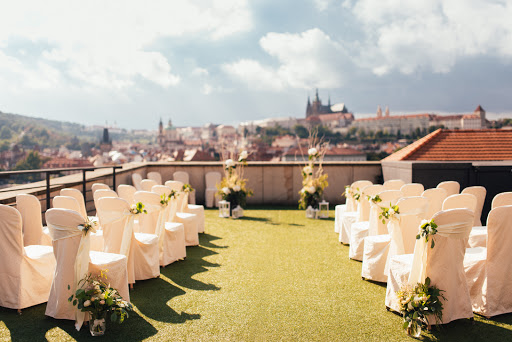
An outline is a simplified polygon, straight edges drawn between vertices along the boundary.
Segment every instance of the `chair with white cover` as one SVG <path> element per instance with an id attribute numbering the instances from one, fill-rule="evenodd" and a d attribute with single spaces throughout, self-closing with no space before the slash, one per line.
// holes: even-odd
<path id="1" fill-rule="evenodd" d="M 141 191 L 142 190 L 141 183 L 143 179 L 141 175 L 137 173 L 132 173 L 132 185 L 139 191 Z"/>
<path id="2" fill-rule="evenodd" d="M 473 317 L 470 297 L 463 264 L 467 241 L 474 219 L 474 213 L 467 209 L 452 209 L 438 212 L 433 218 L 438 227 L 435 235 L 429 237 L 427 242 L 423 237 L 417 240 L 414 250 L 414 254 L 397 255 L 391 258 L 387 286 L 385 303 L 387 307 L 398 312 L 400 308 L 396 293 L 404 284 L 413 286 L 419 283 L 423 283 L 428 276 L 432 285 L 440 289 L 446 300 L 440 299 L 443 303 L 443 311 L 441 325 L 454 320 Z M 432 238 L 435 244 L 431 249 Z M 429 321 L 429 326 L 436 323 Z"/>
<path id="3" fill-rule="evenodd" d="M 387 282 L 390 258 L 396 255 L 407 254 L 413 253 L 418 227 L 422 220 L 426 218 L 428 206 L 428 199 L 419 196 L 413 197 L 404 197 L 398 200 L 396 204 L 399 209 L 399 215 L 395 216 L 388 220 L 387 227 L 389 234 L 369 236 L 364 239 L 364 250 L 361 276 L 365 279 L 380 282 Z"/>
<path id="4" fill-rule="evenodd" d="M 16 207 L 22 218 L 23 246 L 36 245 L 43 245 L 50 246 L 53 244 L 47 227 L 43 227 L 42 222 L 42 214 L 41 216 L 42 209 L 38 198 L 33 195 L 27 194 L 18 194 L 16 197 Z"/>
<path id="5" fill-rule="evenodd" d="M 512 298 L 510 294 L 512 290 L 512 283 L 510 274 L 512 273 L 512 253 L 510 253 L 510 247 L 512 244 L 512 232 L 511 228 L 512 216 L 512 205 L 498 207 L 492 209 L 488 216 L 487 225 L 487 237 L 486 248 L 473 248 L 467 249 L 464 261 L 466 276 L 472 303 L 473 311 L 488 318 L 494 316 L 512 312 Z"/>
<path id="6" fill-rule="evenodd" d="M 352 223 L 356 222 L 358 215 L 357 213 L 358 201 L 356 201 L 356 196 L 360 195 L 361 191 L 368 186 L 372 185 L 372 182 L 365 180 L 359 180 L 354 182 L 350 186 L 350 194 L 347 193 L 346 204 L 338 205 L 335 208 L 335 232 L 339 233 L 339 241 L 345 244 L 349 244 L 350 240 L 350 227 Z"/>
<path id="7" fill-rule="evenodd" d="M 442 210 L 443 203 L 447 196 L 446 190 L 441 188 L 432 188 L 424 191 L 420 196 L 427 198 L 429 202 L 428 209 L 426 216 L 427 219 L 431 219 L 437 212 Z"/>
<path id="8" fill-rule="evenodd" d="M 403 193 L 403 197 L 409 197 L 420 196 L 424 192 L 424 188 L 423 184 L 419 183 L 407 183 L 402 186 L 399 190 Z"/>
<path id="9" fill-rule="evenodd" d="M 155 185 L 157 185 L 159 184 L 155 181 L 151 179 L 145 179 L 141 181 L 141 188 L 143 189 L 138 191 L 146 191 L 150 192 L 152 187 Z"/>
<path id="10" fill-rule="evenodd" d="M 147 173 L 147 179 L 149 179 L 154 181 L 157 183 L 154 185 L 161 185 L 163 184 L 162 180 L 162 176 L 161 176 L 160 172 L 153 171 Z M 146 189 L 145 191 L 147 191 Z"/>
<path id="11" fill-rule="evenodd" d="M 80 211 L 80 206 L 78 202 L 74 197 L 68 196 L 55 196 L 53 199 L 53 207 L 56 208 L 67 209 L 75 211 L 79 213 L 84 219 L 84 221 L 89 218 L 86 215 L 84 218 Z M 97 228 L 96 232 L 90 232 L 90 249 L 93 251 L 103 251 L 104 246 L 103 235 L 103 231 Z"/>
<path id="12" fill-rule="evenodd" d="M 207 208 L 218 207 L 219 198 L 216 194 L 218 190 L 217 186 L 221 181 L 221 173 L 217 172 L 207 172 L 205 176 L 205 182 L 206 186 L 205 191 L 205 205 Z"/>
<path id="13" fill-rule="evenodd" d="M 468 246 L 471 248 L 482 247 L 486 247 L 487 237 L 487 226 L 473 226 L 468 242 Z M 512 192 L 503 192 L 505 193 L 500 193 L 495 196 L 492 201 L 491 206 L 491 210 L 495 209 L 495 208 L 503 206 L 512 205 Z"/>
<path id="14" fill-rule="evenodd" d="M 119 197 L 127 201 L 130 205 L 134 203 L 134 195 L 137 190 L 134 186 L 130 185 L 122 184 L 118 186 L 117 193 Z"/>
<path id="15" fill-rule="evenodd" d="M 460 184 L 456 181 L 442 181 L 444 182 L 440 182 L 437 186 L 437 188 L 442 188 L 446 190 L 447 191 L 447 195 L 448 197 L 455 194 L 459 194 L 460 190 Z"/>
<path id="16" fill-rule="evenodd" d="M 389 180 L 384 182 L 383 185 L 385 190 L 400 190 L 403 185 L 405 185 L 405 183 L 403 180 L 399 179 L 392 179 L 394 180 Z"/>
<path id="17" fill-rule="evenodd" d="M 184 184 L 190 184 L 189 175 L 187 172 L 183 171 L 177 171 L 173 173 L 173 180 L 181 182 Z M 191 204 L 196 204 L 195 188 L 193 191 L 189 193 L 188 203 Z"/>
<path id="18" fill-rule="evenodd" d="M 369 220 L 364 222 L 359 222 L 352 224 L 351 229 L 350 237 L 349 258 L 355 260 L 362 261 L 364 250 L 364 238 L 370 236 L 388 234 L 386 224 L 379 219 L 383 207 L 389 207 L 390 204 L 395 205 L 398 200 L 403 196 L 400 190 L 385 190 L 378 193 L 378 194 L 382 202 L 370 203 L 370 211 Z"/>
<path id="19" fill-rule="evenodd" d="M 486 194 L 486 188 L 482 186 L 472 186 L 464 189 L 461 193 L 462 194 L 471 194 L 475 196 L 477 200 L 477 202 L 475 210 L 475 221 L 473 225 L 474 226 L 482 226 L 481 219 L 482 212 L 485 200 Z"/>
<path id="20" fill-rule="evenodd" d="M 175 199 L 171 199 L 167 205 L 165 215 L 163 219 L 166 237 L 166 239 L 168 246 L 164 247 L 169 255 L 168 261 L 172 262 L 186 258 L 185 230 L 184 225 L 178 222 L 171 222 L 170 217 L 172 208 L 177 208 Z M 171 192 L 171 189 L 162 185 L 157 185 L 152 188 L 152 192 L 162 196 L 168 197 Z"/>
<path id="21" fill-rule="evenodd" d="M 129 301 L 127 266 L 127 260 L 125 256 L 117 254 L 89 251 L 89 233 L 85 234 L 80 228 L 84 223 L 84 219 L 78 212 L 66 209 L 54 208 L 47 210 L 45 215 L 47 223 L 53 238 L 54 253 L 57 263 L 45 314 L 56 319 L 68 319 L 76 321 L 75 326 L 79 331 L 86 314 L 70 304 L 67 299 L 79 288 L 78 282 L 89 273 L 97 275 L 103 270 L 107 270 L 108 281 L 113 288 L 117 289 L 119 293 L 125 300 Z"/>
<path id="22" fill-rule="evenodd" d="M 91 185 L 91 190 L 93 194 L 98 190 L 110 190 L 110 187 L 107 185 L 103 183 L 95 183 Z"/>
<path id="23" fill-rule="evenodd" d="M 167 181 L 164 185 L 177 192 L 178 196 L 176 201 L 177 209 L 176 214 L 172 220 L 173 221 L 183 223 L 185 227 L 185 233 L 187 246 L 199 245 L 198 233 L 204 232 L 204 209 L 202 206 L 190 205 L 187 204 L 187 195 L 183 190 L 183 183 L 178 181 Z M 194 233 L 194 229 L 196 229 L 196 233 Z"/>
<path id="24" fill-rule="evenodd" d="M 52 247 L 35 244 L 31 244 L 24 247 L 22 229 L 22 218 L 18 210 L 12 207 L 4 205 L 0 205 L 0 276 L 0 306 L 12 309 L 20 310 L 32 306 L 47 302 L 50 291 L 56 263 Z"/>
<path id="25" fill-rule="evenodd" d="M 475 213 L 477 202 L 476 196 L 469 194 L 456 194 L 447 197 L 444 201 L 442 206 L 442 210 L 454 209 L 461 208 L 465 208 L 470 210 Z"/>
<path id="26" fill-rule="evenodd" d="M 65 188 L 60 190 L 60 195 L 63 196 L 67 196 L 75 198 L 75 199 L 78 203 L 79 207 L 79 212 L 84 218 L 88 217 L 84 199 L 82 192 L 80 190 L 72 188 Z"/>
<path id="27" fill-rule="evenodd" d="M 105 247 L 104 252 L 121 254 L 127 256 L 128 280 L 129 284 L 133 284 L 137 280 L 143 280 L 158 277 L 160 273 L 159 264 L 159 252 L 158 237 L 154 234 L 136 233 L 134 230 L 134 220 L 145 213 L 137 214 L 130 213 L 130 205 L 123 199 L 111 197 L 99 198 L 97 204 L 98 215 L 100 223 L 103 229 Z"/>
<path id="28" fill-rule="evenodd" d="M 97 211 L 97 202 L 100 198 L 109 197 L 115 197 L 115 198 L 119 197 L 115 191 L 108 189 L 100 189 L 95 192 L 94 191 L 93 197 L 96 209 Z"/>

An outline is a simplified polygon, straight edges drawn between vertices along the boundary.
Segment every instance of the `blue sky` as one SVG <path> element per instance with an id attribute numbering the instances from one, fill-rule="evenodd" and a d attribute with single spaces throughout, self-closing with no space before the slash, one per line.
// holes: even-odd
<path id="1" fill-rule="evenodd" d="M 117 123 L 120 127 L 155 129 L 161 116 L 179 126 L 237 122 L 279 116 L 303 117 L 308 94 L 312 96 L 317 87 L 324 102 L 330 95 L 332 103 L 343 102 L 358 116 L 375 112 L 378 105 L 389 106 L 391 113 L 424 112 L 472 112 L 479 103 L 489 112 L 504 115 L 512 112 L 512 1 L 485 0 L 353 0 L 259 0 L 133 1 L 129 0 L 89 1 L 56 0 L 10 1 L 0 0 L 0 111 L 96 125 Z"/>

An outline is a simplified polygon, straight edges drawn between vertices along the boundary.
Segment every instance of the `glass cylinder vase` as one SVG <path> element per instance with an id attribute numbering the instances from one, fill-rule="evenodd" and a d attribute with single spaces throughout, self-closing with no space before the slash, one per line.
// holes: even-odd
<path id="1" fill-rule="evenodd" d="M 412 320 L 406 328 L 406 330 L 405 328 L 407 334 L 412 337 L 417 338 L 421 335 L 421 324 L 416 320 Z"/>
<path id="2" fill-rule="evenodd" d="M 91 318 L 89 322 L 89 326 L 90 332 L 92 336 L 103 336 L 106 330 L 106 325 L 105 318 L 95 319 Z"/>

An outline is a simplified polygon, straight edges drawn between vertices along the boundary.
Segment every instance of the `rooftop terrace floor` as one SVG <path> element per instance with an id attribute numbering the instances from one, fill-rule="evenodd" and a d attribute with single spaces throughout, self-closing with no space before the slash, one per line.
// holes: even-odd
<path id="1" fill-rule="evenodd" d="M 137 282 L 130 295 L 136 310 L 124 324 L 118 325 L 109 324 L 104 340 L 115 340 L 236 341 L 393 341 L 410 340 L 401 329 L 401 317 L 386 311 L 384 306 L 385 286 L 360 280 L 361 263 L 348 259 L 348 246 L 340 245 L 334 230 L 333 211 L 329 220 L 307 220 L 303 211 L 284 208 L 268 208 L 245 210 L 246 218 L 235 220 L 218 218 L 216 210 L 206 210 L 206 233 L 200 236 L 200 246 L 187 248 L 187 259 L 161 269 L 161 278 Z M 19 317 L 14 310 L 0 308 L 0 341 L 81 340 L 92 339 L 87 329 L 74 330 L 73 322 L 52 319 L 44 316 L 45 304 L 23 310 Z M 476 316 L 474 325 L 468 320 L 453 322 L 432 333 L 423 332 L 423 340 L 460 341 L 497 341 L 512 340 L 512 313 L 489 320 Z"/>

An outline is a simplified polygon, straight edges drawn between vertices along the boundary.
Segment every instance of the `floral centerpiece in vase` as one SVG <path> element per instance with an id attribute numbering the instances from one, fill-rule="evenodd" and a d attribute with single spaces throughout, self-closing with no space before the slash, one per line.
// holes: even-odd
<path id="1" fill-rule="evenodd" d="M 328 185 L 327 179 L 328 175 L 323 173 L 322 163 L 325 152 L 325 148 L 322 144 L 318 143 L 315 136 L 310 137 L 310 145 L 308 151 L 308 161 L 302 170 L 302 175 L 303 179 L 302 184 L 303 186 L 299 193 L 300 197 L 299 202 L 299 209 L 306 209 L 308 217 L 312 217 L 309 213 L 319 209 L 319 204 L 322 200 L 324 190 Z M 317 168 L 314 167 L 318 164 Z"/>
<path id="2" fill-rule="evenodd" d="M 226 159 L 224 163 L 224 176 L 221 181 L 217 186 L 218 191 L 217 193 L 221 198 L 221 199 L 230 203 L 230 210 L 232 211 L 235 209 L 240 210 L 246 206 L 246 198 L 252 196 L 253 193 L 251 189 L 248 189 L 246 185 L 247 179 L 244 178 L 244 167 L 247 163 L 248 154 L 247 151 L 241 151 L 236 162 L 233 158 Z"/>
<path id="3" fill-rule="evenodd" d="M 95 275 L 89 274 L 78 282 L 79 287 L 74 294 L 69 297 L 68 301 L 70 302 L 80 310 L 90 315 L 89 328 L 92 336 L 104 335 L 106 328 L 106 324 L 105 320 L 108 316 L 112 322 L 123 323 L 125 319 L 129 316 L 128 312 L 133 310 L 132 304 L 124 300 L 119 294 L 117 290 L 111 287 L 106 281 L 105 271 L 102 271 L 100 275 Z"/>

